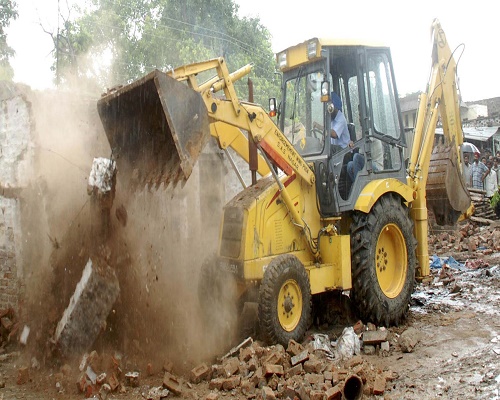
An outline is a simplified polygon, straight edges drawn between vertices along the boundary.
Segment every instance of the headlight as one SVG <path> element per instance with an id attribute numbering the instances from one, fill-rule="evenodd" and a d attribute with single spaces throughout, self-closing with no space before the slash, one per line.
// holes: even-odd
<path id="1" fill-rule="evenodd" d="M 287 53 L 285 52 L 283 52 L 278 54 L 278 64 L 280 69 L 287 67 Z"/>
<path id="2" fill-rule="evenodd" d="M 311 40 L 313 41 L 308 42 L 307 47 L 307 55 L 308 59 L 311 59 L 316 57 L 317 55 L 317 41 L 315 40 Z"/>

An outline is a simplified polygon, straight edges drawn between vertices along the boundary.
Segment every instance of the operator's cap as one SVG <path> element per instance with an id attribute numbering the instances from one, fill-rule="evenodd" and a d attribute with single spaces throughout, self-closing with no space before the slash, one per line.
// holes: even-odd
<path id="1" fill-rule="evenodd" d="M 338 94 L 332 91 L 331 94 L 331 99 L 333 104 L 335 108 L 341 111 L 342 111 L 342 101 Z"/>

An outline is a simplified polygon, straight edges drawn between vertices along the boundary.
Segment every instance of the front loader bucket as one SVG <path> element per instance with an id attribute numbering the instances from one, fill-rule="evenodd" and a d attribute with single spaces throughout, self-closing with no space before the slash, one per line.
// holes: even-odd
<path id="1" fill-rule="evenodd" d="M 98 111 L 107 137 L 118 166 L 118 177 L 135 187 L 168 185 L 170 183 L 176 184 L 179 180 L 188 180 L 195 163 L 210 135 L 207 109 L 200 94 L 186 85 L 159 71 L 155 70 L 142 78 L 103 96 L 98 102 Z"/>
<path id="2" fill-rule="evenodd" d="M 456 165 L 458 161 L 456 146 L 453 142 L 450 146 L 437 145 L 433 150 L 430 163 L 426 189 L 427 193 L 427 207 L 433 211 L 437 225 L 452 225 L 456 223 L 460 215 L 466 212 L 471 204 L 471 199 L 470 194 L 465 184 L 460 166 Z"/>

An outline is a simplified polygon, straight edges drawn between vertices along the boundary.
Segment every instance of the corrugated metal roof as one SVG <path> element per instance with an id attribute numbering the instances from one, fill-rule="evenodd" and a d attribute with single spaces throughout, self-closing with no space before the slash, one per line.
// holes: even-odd
<path id="1" fill-rule="evenodd" d="M 484 142 L 488 140 L 492 136 L 499 131 L 500 126 L 493 126 L 491 127 L 464 127 L 463 129 L 464 135 L 467 140 L 474 140 Z M 436 134 L 443 135 L 443 128 L 436 128 Z"/>

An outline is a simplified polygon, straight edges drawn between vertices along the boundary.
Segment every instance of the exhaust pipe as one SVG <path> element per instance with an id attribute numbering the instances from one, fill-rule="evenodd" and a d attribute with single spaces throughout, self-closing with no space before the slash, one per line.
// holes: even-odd
<path id="1" fill-rule="evenodd" d="M 359 376 L 355 375 L 350 375 L 345 381 L 344 386 L 342 392 L 344 400 L 358 400 L 362 398 L 363 392 L 363 384 L 362 380 Z"/>

